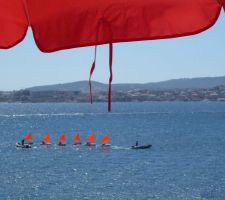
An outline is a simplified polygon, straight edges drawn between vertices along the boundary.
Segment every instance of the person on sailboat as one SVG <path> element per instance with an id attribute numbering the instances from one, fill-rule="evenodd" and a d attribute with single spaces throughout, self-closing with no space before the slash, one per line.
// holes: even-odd
<path id="1" fill-rule="evenodd" d="M 41 145 L 51 145 L 50 140 L 51 142 L 51 136 L 52 135 L 48 134 L 44 136 L 42 140 Z"/>
<path id="2" fill-rule="evenodd" d="M 86 145 L 89 146 L 96 146 L 95 142 L 94 144 L 95 140 L 95 134 L 94 133 L 92 134 L 87 138 L 87 142 Z"/>
<path id="3" fill-rule="evenodd" d="M 59 136 L 59 139 L 58 146 L 66 146 L 66 144 L 64 143 L 66 139 L 66 135 L 64 134 L 63 134 Z"/>
<path id="4" fill-rule="evenodd" d="M 102 141 L 102 147 L 107 147 L 112 146 L 108 143 L 110 142 L 110 138 L 108 134 L 107 134 L 102 138 L 101 143 Z"/>
<path id="5" fill-rule="evenodd" d="M 21 143 L 23 146 L 25 142 L 24 138 L 21 142 Z"/>
<path id="6" fill-rule="evenodd" d="M 138 141 L 136 141 L 136 145 L 134 146 L 138 146 Z"/>
<path id="7" fill-rule="evenodd" d="M 44 141 L 43 140 L 41 144 L 43 145 L 46 145 L 46 142 Z"/>
<path id="8" fill-rule="evenodd" d="M 65 146 L 65 144 L 64 144 L 60 141 L 59 140 L 58 146 Z"/>

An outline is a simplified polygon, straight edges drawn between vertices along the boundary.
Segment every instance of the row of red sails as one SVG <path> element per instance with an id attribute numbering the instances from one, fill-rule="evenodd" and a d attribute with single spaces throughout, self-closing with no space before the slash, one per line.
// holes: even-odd
<path id="1" fill-rule="evenodd" d="M 33 135 L 32 133 L 28 133 L 24 138 L 21 143 L 17 143 L 18 148 L 19 147 L 23 147 L 28 148 L 33 144 Z M 93 132 L 86 140 L 86 145 L 89 146 L 96 146 L 95 142 L 96 138 L 94 133 Z M 43 137 L 41 145 L 51 145 L 51 136 L 52 135 L 48 134 Z M 65 146 L 66 144 L 66 134 L 63 133 L 63 134 L 59 136 L 58 141 L 58 145 L 61 146 Z M 78 133 L 74 135 L 73 141 L 73 145 L 80 145 L 82 144 L 80 134 Z M 109 135 L 106 134 L 101 140 L 102 145 L 105 146 L 109 146 L 109 144 L 110 140 Z"/>

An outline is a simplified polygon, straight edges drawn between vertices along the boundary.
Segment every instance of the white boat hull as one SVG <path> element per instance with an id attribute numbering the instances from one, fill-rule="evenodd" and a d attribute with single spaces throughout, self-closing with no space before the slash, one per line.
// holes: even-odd
<path id="1" fill-rule="evenodd" d="M 33 147 L 29 144 L 23 144 L 23 145 L 19 143 L 16 143 L 16 147 L 19 148 L 30 148 Z"/>

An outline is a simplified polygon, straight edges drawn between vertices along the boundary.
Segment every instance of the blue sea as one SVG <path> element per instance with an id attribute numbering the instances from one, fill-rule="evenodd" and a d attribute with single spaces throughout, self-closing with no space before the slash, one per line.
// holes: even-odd
<path id="1" fill-rule="evenodd" d="M 107 113 L 107 107 L 106 103 L 84 104 L 0 104 L 0 199 L 5 200 L 65 199 L 106 200 L 225 200 L 225 103 L 219 102 L 163 102 L 161 103 L 113 103 L 112 113 Z M 83 146 L 77 148 L 72 146 L 72 138 L 76 132 L 80 132 L 83 143 L 89 134 L 95 133 L 97 138 L 97 148 L 90 148 Z M 32 149 L 17 149 L 14 144 L 20 140 L 29 132 L 33 132 L 34 145 Z M 105 133 L 110 135 L 112 148 L 101 148 L 100 141 Z M 53 146 L 49 147 L 39 145 L 43 136 L 51 132 Z M 138 140 L 141 144 L 152 144 L 152 148 L 144 150 L 133 150 L 129 148 Z M 63 133 L 67 135 L 67 146 L 61 148 L 56 145 L 58 136 Z"/>

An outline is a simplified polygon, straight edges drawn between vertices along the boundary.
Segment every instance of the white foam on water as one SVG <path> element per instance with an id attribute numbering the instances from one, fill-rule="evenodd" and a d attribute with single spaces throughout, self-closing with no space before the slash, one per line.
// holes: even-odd
<path id="1" fill-rule="evenodd" d="M 117 150 L 130 150 L 132 148 L 128 147 L 116 146 L 111 146 L 112 149 Z"/>

